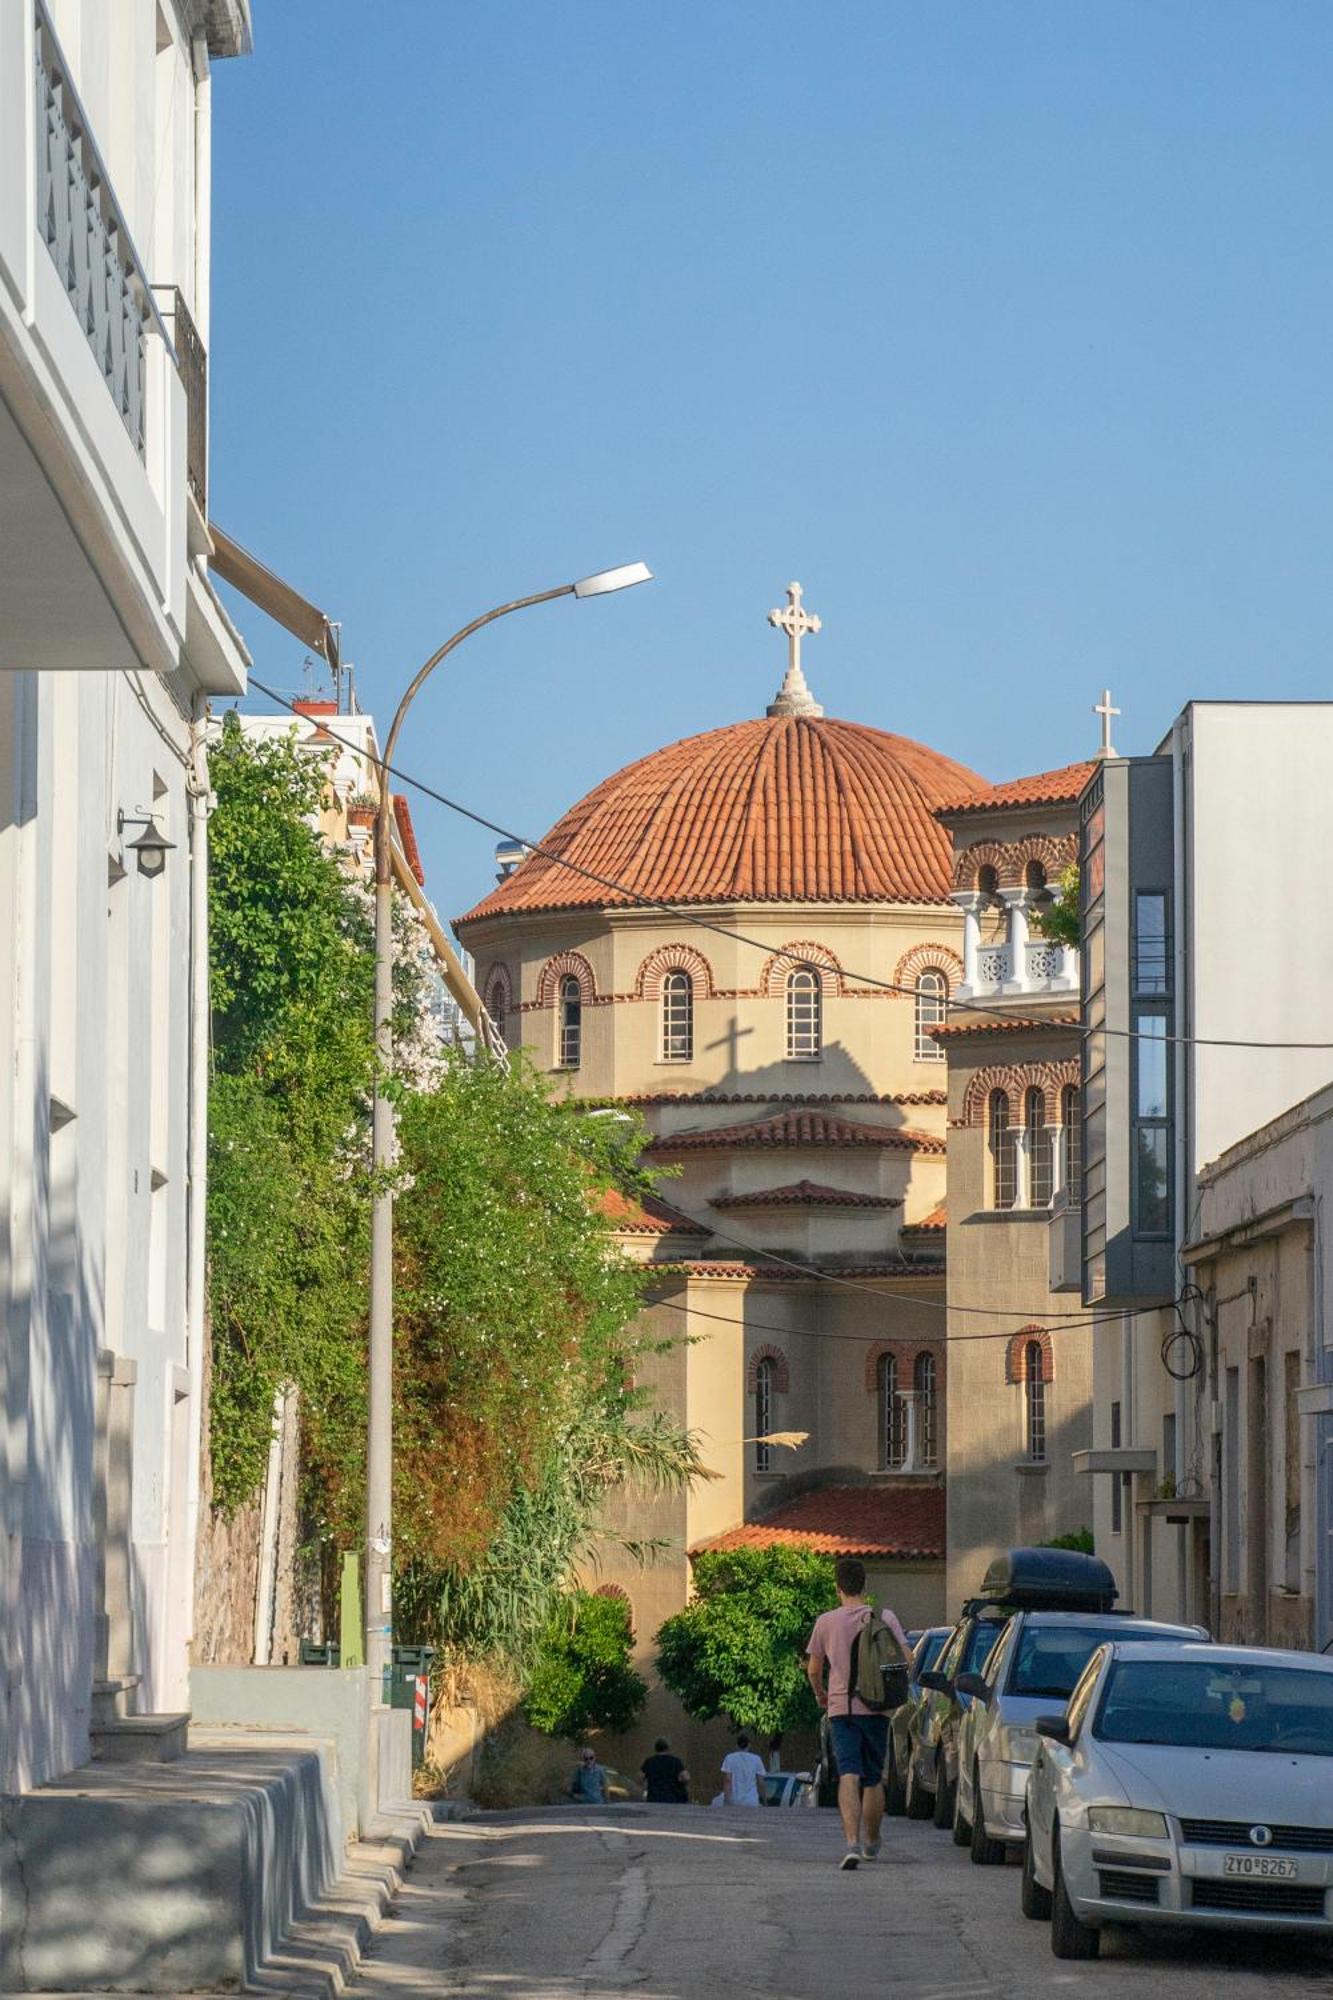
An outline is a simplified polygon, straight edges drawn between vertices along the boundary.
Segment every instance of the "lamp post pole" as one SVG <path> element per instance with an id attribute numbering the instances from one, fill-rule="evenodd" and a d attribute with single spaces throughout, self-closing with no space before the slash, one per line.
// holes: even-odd
<path id="1" fill-rule="evenodd" d="M 390 1663 L 392 1636 L 391 1562 L 392 1558 L 393 1202 L 391 1179 L 395 1150 L 396 1120 L 392 1094 L 386 1087 L 393 1068 L 392 810 L 391 769 L 399 736 L 409 707 L 427 679 L 449 654 L 478 630 L 508 614 L 567 595 L 582 597 L 601 595 L 651 579 L 647 567 L 637 562 L 508 602 L 485 612 L 452 635 L 420 668 L 399 702 L 377 763 L 379 792 L 374 837 L 375 887 L 375 968 L 374 997 L 376 1072 L 372 1125 L 373 1169 L 368 1380 L 368 1426 L 366 1463 L 365 1652 L 373 1704 L 383 1701 L 383 1671 Z"/>

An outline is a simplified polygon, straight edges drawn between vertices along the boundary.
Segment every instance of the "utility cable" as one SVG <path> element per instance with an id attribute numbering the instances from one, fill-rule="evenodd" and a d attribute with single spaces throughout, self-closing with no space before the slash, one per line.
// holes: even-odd
<path id="1" fill-rule="evenodd" d="M 794 952 L 686 911 L 683 907 L 640 894 L 629 886 L 567 858 L 467 806 L 396 765 L 386 765 L 389 775 L 459 816 L 581 878 L 625 898 L 638 907 L 671 916 L 673 920 L 764 952 L 766 957 L 789 960 L 794 966 L 823 970 Z M 1319 1052 L 1333 1051 L 1333 1041 L 1279 1041 L 1176 1035 L 1147 1035 L 1138 1029 L 1085 1024 L 1076 1020 L 1053 1021 L 1033 1019 L 1031 1027 L 1058 1025 L 1087 1038 L 1095 1035 L 1183 1046 Z M 993 1016 L 1011 1026 L 1020 1019 L 1007 1008 L 975 1001 L 961 1002 L 945 998 L 945 1011 Z M 914 999 L 917 988 L 843 967 L 842 974 L 864 986 Z M 332 742 L 373 762 L 365 748 L 329 730 L 327 717 L 320 717 L 321 730 Z M 290 713 L 301 715 L 295 705 L 251 674 L 250 684 Z"/>

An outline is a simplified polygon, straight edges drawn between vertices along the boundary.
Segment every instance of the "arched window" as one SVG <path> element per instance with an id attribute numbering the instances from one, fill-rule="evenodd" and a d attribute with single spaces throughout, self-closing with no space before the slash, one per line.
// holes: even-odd
<path id="1" fill-rule="evenodd" d="M 1042 1348 L 1038 1341 L 1032 1340 L 1025 1343 L 1023 1363 L 1025 1410 L 1025 1456 L 1031 1462 L 1043 1462 L 1046 1457 L 1046 1421 L 1044 1359 Z"/>
<path id="2" fill-rule="evenodd" d="M 1011 1209 L 1016 1199 L 1016 1136 L 1010 1122 L 1009 1096 L 1002 1090 L 991 1091 L 988 1103 L 988 1140 L 991 1159 L 992 1185 L 992 1206 L 996 1209 Z"/>
<path id="3" fill-rule="evenodd" d="M 1025 1092 L 1024 1119 L 1028 1175 L 1027 1206 L 1031 1208 L 1048 1207 L 1053 1199 L 1053 1134 L 1046 1122 L 1045 1097 L 1043 1090 L 1032 1086 Z"/>
<path id="4" fill-rule="evenodd" d="M 945 1023 L 947 1009 L 947 978 L 941 970 L 931 968 L 923 971 L 916 980 L 915 999 L 915 1055 L 917 1060 L 945 1060 L 945 1050 L 933 1039 L 930 1030 Z"/>
<path id="5" fill-rule="evenodd" d="M 664 1061 L 691 1061 L 693 1053 L 693 981 L 687 972 L 677 969 L 667 973 L 662 982 L 661 995 L 662 1057 Z"/>
<path id="6" fill-rule="evenodd" d="M 1036 898 L 1043 897 L 1047 889 L 1047 875 L 1044 865 L 1036 859 L 1029 859 L 1025 866 L 1025 887 L 1029 896 Z"/>
<path id="7" fill-rule="evenodd" d="M 1082 1165 L 1081 1095 L 1078 1085 L 1064 1086 L 1060 1097 L 1062 1129 L 1062 1186 L 1070 1206 L 1081 1205 Z"/>
<path id="8" fill-rule="evenodd" d="M 820 1055 L 821 1015 L 821 992 L 819 974 L 809 967 L 798 967 L 789 974 L 786 983 L 786 1051 L 788 1058 L 815 1058 Z"/>
<path id="9" fill-rule="evenodd" d="M 762 1473 L 770 1471 L 772 1447 L 760 1441 L 772 1433 L 774 1422 L 774 1398 L 776 1383 L 776 1365 L 771 1357 L 764 1357 L 757 1363 L 754 1378 L 755 1471 Z"/>
<path id="10" fill-rule="evenodd" d="M 508 994 L 507 983 L 503 975 L 498 972 L 492 978 L 487 995 L 486 1008 L 500 1041 L 506 1041 L 507 1010 Z"/>
<path id="11" fill-rule="evenodd" d="M 578 1068 L 581 1061 L 581 1029 L 582 993 L 578 979 L 572 975 L 567 975 L 561 979 L 558 991 L 558 1063 L 561 1068 Z"/>
<path id="12" fill-rule="evenodd" d="M 998 871 L 993 864 L 984 864 L 978 868 L 976 876 L 976 891 L 985 896 L 994 896 L 998 890 L 999 882 Z"/>
<path id="13" fill-rule="evenodd" d="M 914 1366 L 914 1387 L 916 1394 L 918 1461 L 924 1467 L 934 1467 L 937 1463 L 937 1430 L 936 1365 L 935 1356 L 929 1352 L 922 1352 L 917 1356 Z"/>
<path id="14" fill-rule="evenodd" d="M 905 1412 L 898 1390 L 898 1370 L 896 1357 L 889 1352 L 880 1357 L 877 1366 L 879 1454 L 881 1466 L 887 1469 L 895 1469 L 902 1465 L 905 1453 Z"/>

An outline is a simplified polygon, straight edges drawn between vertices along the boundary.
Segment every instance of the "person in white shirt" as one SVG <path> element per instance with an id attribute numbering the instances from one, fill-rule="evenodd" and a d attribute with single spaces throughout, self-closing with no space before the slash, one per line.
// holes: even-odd
<path id="1" fill-rule="evenodd" d="M 723 1791 L 725 1802 L 731 1805 L 757 1807 L 761 1804 L 759 1785 L 765 1773 L 765 1767 L 761 1758 L 749 1748 L 749 1737 L 742 1732 L 737 1739 L 737 1748 L 722 1761 Z"/>

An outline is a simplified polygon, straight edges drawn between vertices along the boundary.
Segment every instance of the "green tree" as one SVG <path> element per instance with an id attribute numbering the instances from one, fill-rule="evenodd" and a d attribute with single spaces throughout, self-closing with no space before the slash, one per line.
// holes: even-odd
<path id="1" fill-rule="evenodd" d="M 626 1731 L 639 1716 L 648 1695 L 648 1685 L 629 1663 L 633 1641 L 628 1604 L 619 1597 L 578 1590 L 563 1594 L 552 1609 L 527 1680 L 523 1708 L 529 1724 L 546 1734 L 576 1739 L 591 1727 Z"/>
<path id="2" fill-rule="evenodd" d="M 1051 902 L 1036 906 L 1030 910 L 1030 920 L 1039 933 L 1052 941 L 1078 947 L 1081 939 L 1081 926 L 1079 896 L 1079 868 L 1076 862 L 1068 865 L 1057 878 L 1056 893 Z"/>
<path id="3" fill-rule="evenodd" d="M 665 1622 L 657 1636 L 657 1666 L 662 1679 L 691 1716 L 703 1721 L 724 1714 L 737 1726 L 776 1736 L 791 1728 L 816 1726 L 819 1714 L 805 1674 L 803 1651 L 815 1618 L 836 1603 L 832 1558 L 779 1545 L 702 1552 L 693 1562 L 694 1601 Z"/>

